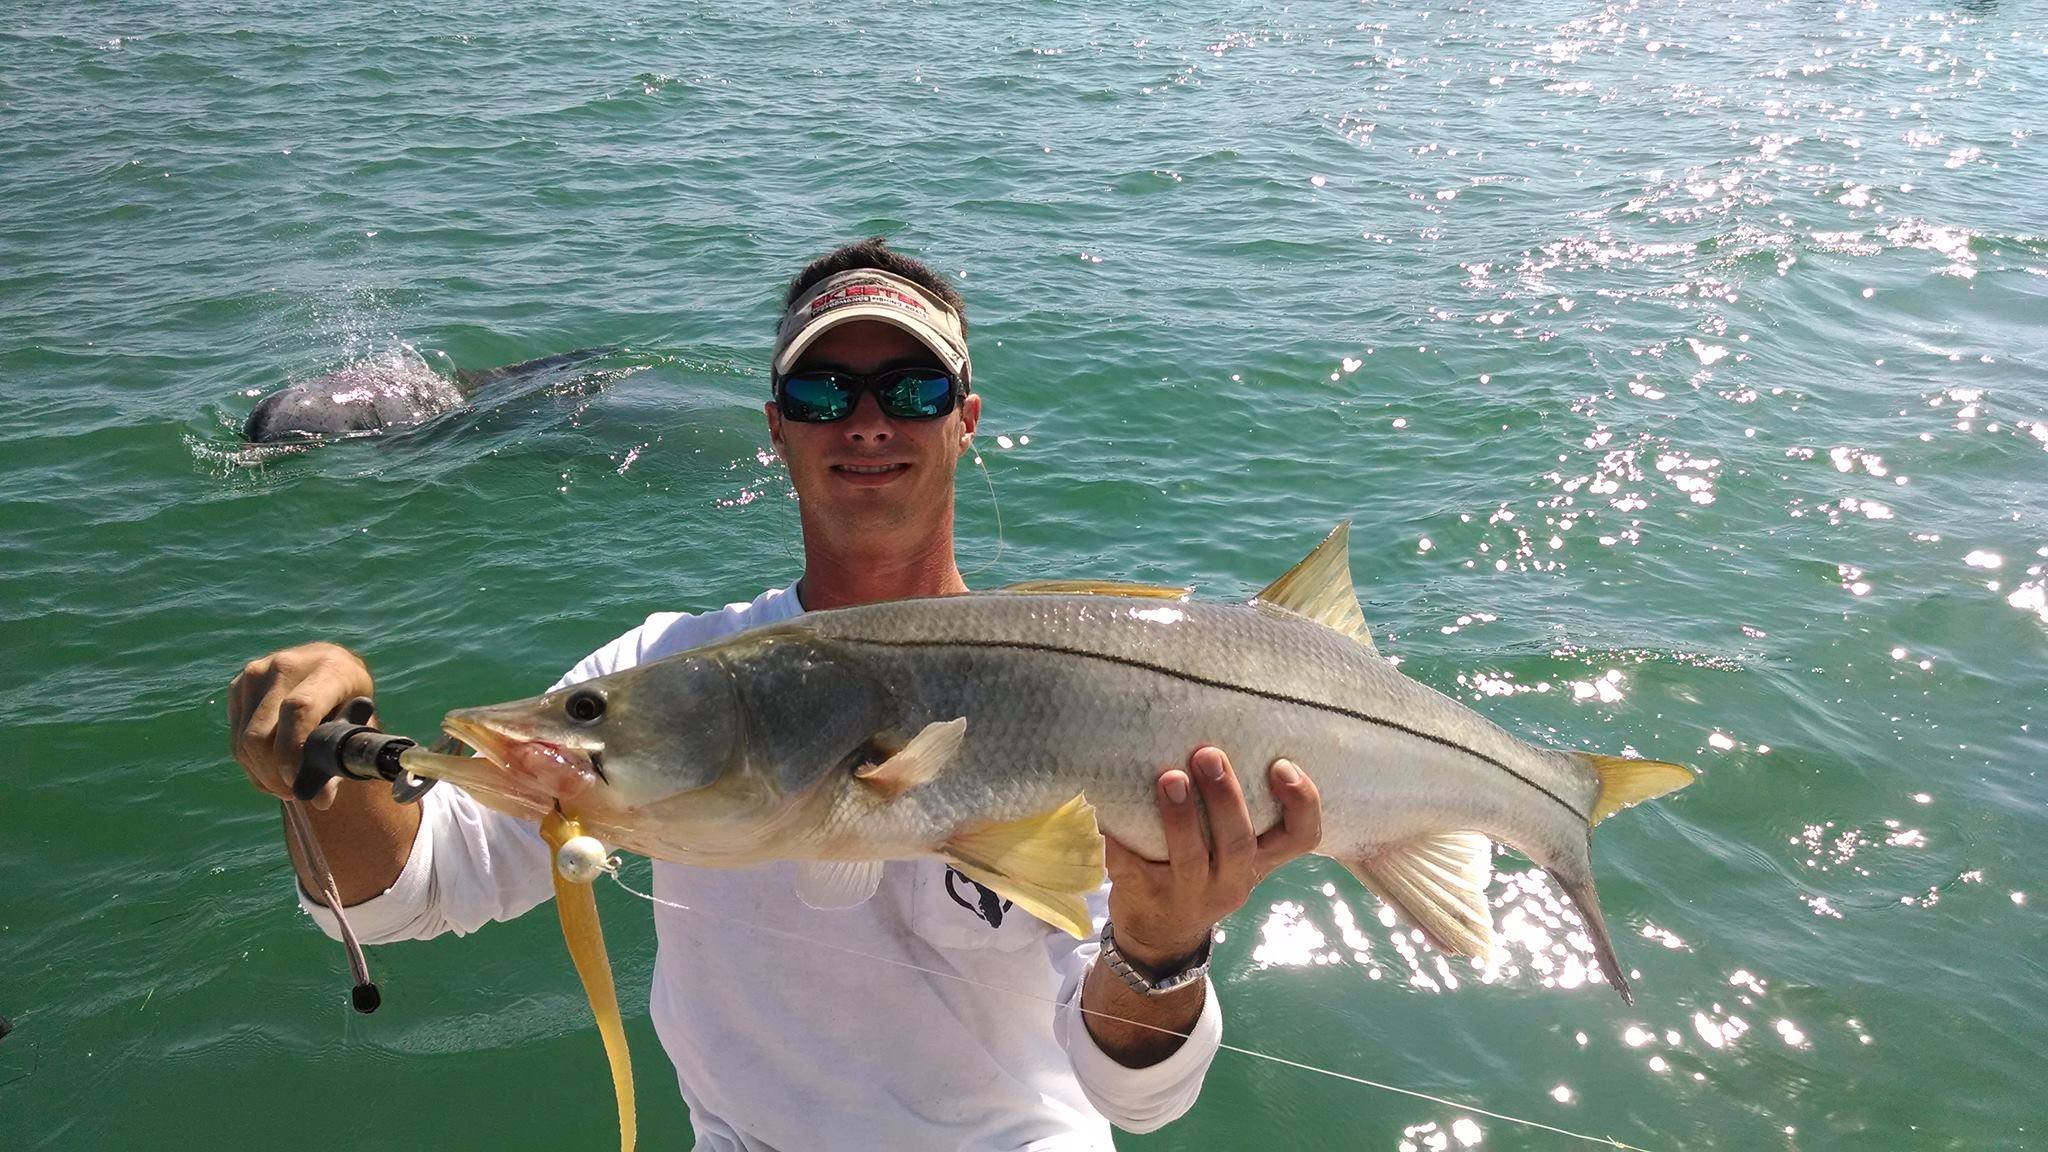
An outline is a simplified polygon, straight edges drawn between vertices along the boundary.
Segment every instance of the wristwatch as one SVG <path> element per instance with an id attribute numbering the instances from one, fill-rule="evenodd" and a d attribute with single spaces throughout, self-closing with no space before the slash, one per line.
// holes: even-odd
<path id="1" fill-rule="evenodd" d="M 1118 949 L 1113 933 L 1113 925 L 1105 923 L 1101 936 L 1101 948 L 1098 958 L 1132 991 L 1148 997 L 1165 996 L 1204 979 L 1209 972 L 1212 938 L 1206 937 L 1193 963 L 1177 972 L 1166 974 L 1155 980 L 1140 973 Z"/>

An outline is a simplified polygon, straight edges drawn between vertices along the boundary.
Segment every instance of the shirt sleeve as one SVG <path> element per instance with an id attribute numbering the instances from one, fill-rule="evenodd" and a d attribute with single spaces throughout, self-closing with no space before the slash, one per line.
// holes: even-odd
<path id="1" fill-rule="evenodd" d="M 535 825 L 489 809 L 456 786 L 442 782 L 419 797 L 421 823 L 405 867 L 389 889 L 346 910 L 351 926 L 364 944 L 429 938 L 451 931 L 463 936 L 490 921 L 515 918 L 552 896 L 550 855 Z M 338 923 L 333 912 L 298 889 L 299 904 L 330 937 L 339 938 Z"/>
<path id="2" fill-rule="evenodd" d="M 1204 1006 L 1186 1041 L 1168 1058 L 1145 1068 L 1127 1068 L 1101 1049 L 1086 1026 L 1080 1007 L 1085 978 L 1100 951 L 1100 931 L 1107 921 L 1107 884 L 1088 900 L 1097 935 L 1080 942 L 1062 932 L 1049 933 L 1046 946 L 1054 967 L 1062 979 L 1054 1021 L 1055 1037 L 1067 1053 L 1079 1085 L 1095 1109 L 1118 1128 L 1135 1133 L 1152 1132 L 1187 1113 L 1199 1095 L 1207 1071 L 1221 1045 L 1222 1030 L 1221 1010 L 1214 984 L 1204 980 Z"/>

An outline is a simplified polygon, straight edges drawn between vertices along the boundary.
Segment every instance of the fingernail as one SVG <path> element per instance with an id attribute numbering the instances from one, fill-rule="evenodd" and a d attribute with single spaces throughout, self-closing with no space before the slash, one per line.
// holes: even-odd
<path id="1" fill-rule="evenodd" d="M 1213 781 L 1220 781 L 1224 778 L 1225 764 L 1224 758 L 1220 755 L 1209 755 L 1201 758 L 1201 769 L 1205 775 Z"/>
<path id="2" fill-rule="evenodd" d="M 1184 803 L 1187 798 L 1187 783 L 1184 777 L 1178 774 L 1170 774 L 1163 779 L 1163 789 L 1171 802 L 1177 804 Z"/>
<path id="3" fill-rule="evenodd" d="M 1300 775 L 1297 769 L 1290 761 L 1282 759 L 1275 761 L 1272 767 L 1272 778 L 1280 784 L 1291 786 L 1299 782 Z"/>

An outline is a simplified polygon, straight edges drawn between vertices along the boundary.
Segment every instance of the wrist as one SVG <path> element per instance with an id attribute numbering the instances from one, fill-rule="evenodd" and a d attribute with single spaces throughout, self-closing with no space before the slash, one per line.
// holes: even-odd
<path id="1" fill-rule="evenodd" d="M 1141 940 L 1129 940 L 1113 921 L 1103 929 L 1101 959 L 1123 983 L 1142 995 L 1158 997 L 1199 982 L 1207 975 L 1210 956 L 1210 937 L 1206 933 L 1190 946 L 1163 945 Z"/>

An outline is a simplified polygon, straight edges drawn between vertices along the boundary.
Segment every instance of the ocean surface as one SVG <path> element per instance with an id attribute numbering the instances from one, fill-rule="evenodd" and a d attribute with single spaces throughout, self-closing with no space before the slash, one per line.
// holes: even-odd
<path id="1" fill-rule="evenodd" d="M 1590 1146 L 1489 1112 L 1656 1149 L 2016 1149 L 2048 1146 L 2048 510 L 2048 6 L 2024 3 L 900 4 L 52 3 L 11 3 L 0 16 L 0 956 L 0 1146 L 10 1150 L 606 1148 L 614 1125 L 600 1049 L 551 915 L 370 953 L 386 1006 L 352 1015 L 339 950 L 293 908 L 277 809 L 227 758 L 223 688 L 244 660 L 290 642 L 333 637 L 368 655 L 393 729 L 430 734 L 444 709 L 526 695 L 647 613 L 743 600 L 799 571 L 796 507 L 759 415 L 779 288 L 805 259 L 875 233 L 960 279 L 988 415 L 960 489 L 962 563 L 976 586 L 1063 575 L 1195 582 L 1205 597 L 1248 596 L 1348 517 L 1368 620 L 1401 668 L 1531 739 L 1694 763 L 1698 784 L 1600 827 L 1595 864 L 1637 1006 L 1595 982 L 1555 890 L 1512 853 L 1497 859 L 1495 964 L 1452 963 L 1413 943 L 1331 862 L 1294 865 L 1227 923 L 1216 966 L 1233 1044 L 1452 1101 L 1435 1103 L 1226 1051 L 1186 1119 L 1125 1149 L 1564 1149 Z M 413 433 L 310 451 L 248 452 L 236 432 L 260 393 L 355 363 L 416 359 L 446 374 L 607 343 L 623 351 L 479 400 Z M 689 1124 L 643 1006 L 653 947 L 647 909 L 614 888 L 601 893 L 638 1063 L 644 1148 L 687 1147 Z"/>

